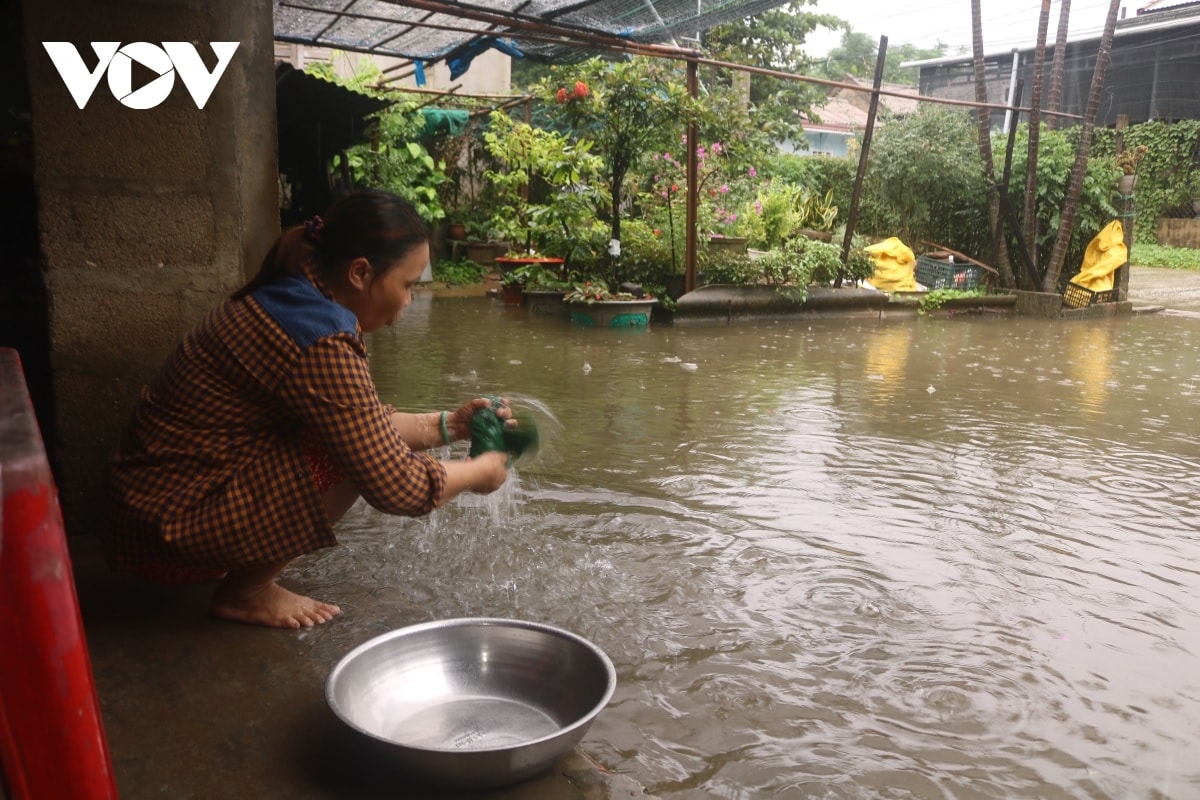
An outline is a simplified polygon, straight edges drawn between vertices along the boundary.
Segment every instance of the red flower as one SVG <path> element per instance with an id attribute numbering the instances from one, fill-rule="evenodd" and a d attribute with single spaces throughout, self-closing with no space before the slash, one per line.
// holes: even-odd
<path id="1" fill-rule="evenodd" d="M 657 237 L 661 235 L 661 230 L 656 228 L 654 229 L 653 230 L 653 235 Z"/>
<path id="2" fill-rule="evenodd" d="M 566 89 L 560 87 L 557 91 L 555 95 L 556 101 L 561 104 L 567 102 L 567 94 Z"/>
<path id="3" fill-rule="evenodd" d="M 587 96 L 589 92 L 587 85 L 581 81 L 576 81 L 574 88 L 574 96 L 578 98 L 583 98 Z"/>

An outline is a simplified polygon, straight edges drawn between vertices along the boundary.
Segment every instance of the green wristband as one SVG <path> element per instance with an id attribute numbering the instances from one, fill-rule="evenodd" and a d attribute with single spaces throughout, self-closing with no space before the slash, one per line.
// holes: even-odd
<path id="1" fill-rule="evenodd" d="M 447 425 L 448 411 L 442 411 L 440 415 L 440 430 L 444 445 L 450 445 L 452 441 Z"/>

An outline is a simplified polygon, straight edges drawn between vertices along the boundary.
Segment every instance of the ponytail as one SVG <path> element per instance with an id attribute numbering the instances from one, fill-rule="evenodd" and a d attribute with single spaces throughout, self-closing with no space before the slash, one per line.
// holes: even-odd
<path id="1" fill-rule="evenodd" d="M 305 225 L 297 225 L 286 230 L 280 235 L 264 258 L 257 274 L 246 284 L 232 295 L 233 300 L 244 298 L 259 288 L 285 275 L 298 275 L 303 273 L 304 265 L 312 260 L 314 253 L 313 243 L 307 234 Z"/>
<path id="2" fill-rule="evenodd" d="M 282 233 L 264 259 L 257 275 L 232 295 L 233 299 L 240 299 L 285 275 L 300 275 L 310 266 L 326 281 L 332 283 L 343 268 L 356 258 L 367 258 L 378 276 L 392 268 L 412 250 L 430 240 L 429 229 L 411 204 L 394 194 L 379 190 L 359 190 L 336 201 L 323 216 L 314 216 L 303 224 L 292 227 Z"/>

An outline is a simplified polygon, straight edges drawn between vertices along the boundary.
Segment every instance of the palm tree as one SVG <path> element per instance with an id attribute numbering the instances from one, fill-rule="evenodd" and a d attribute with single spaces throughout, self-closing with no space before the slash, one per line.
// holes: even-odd
<path id="1" fill-rule="evenodd" d="M 1043 280 L 1042 291 L 1056 293 L 1059 278 L 1073 232 L 1094 129 L 1107 69 L 1110 59 L 1113 38 L 1121 0 L 1110 0 L 1108 13 L 1097 53 L 1095 66 L 1081 129 L 1076 157 L 1070 176 L 1059 228 Z"/>
<path id="2" fill-rule="evenodd" d="M 1040 137 L 1042 90 L 1044 82 L 1045 48 L 1048 30 L 1050 9 L 1050 0 L 1042 0 L 1038 26 L 1028 125 L 1028 149 L 1025 194 L 1023 232 L 1024 237 L 1029 246 L 1029 259 L 1037 268 L 1037 171 Z"/>
<path id="3" fill-rule="evenodd" d="M 1052 64 L 1050 86 L 1048 96 L 1048 110 L 1060 113 L 1062 102 L 1062 88 L 1064 77 L 1067 36 L 1069 31 L 1069 21 L 1071 0 L 1061 0 L 1059 22 L 1056 38 L 1054 56 Z M 1047 123 L 1049 128 L 1056 128 L 1061 120 L 1056 116 L 1049 116 Z"/>

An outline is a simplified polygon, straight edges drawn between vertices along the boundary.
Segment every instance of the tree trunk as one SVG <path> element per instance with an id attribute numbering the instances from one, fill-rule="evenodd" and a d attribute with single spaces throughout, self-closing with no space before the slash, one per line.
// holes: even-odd
<path id="1" fill-rule="evenodd" d="M 1050 8 L 1050 0 L 1043 0 L 1039 17 L 1028 128 L 1028 149 L 1024 209 L 1023 234 L 1028 247 L 1030 260 L 1036 268 L 1038 264 L 1037 191 L 1037 171 L 1040 137 L 1042 93 L 1045 77 L 1045 48 L 1048 31 Z"/>
<path id="2" fill-rule="evenodd" d="M 992 254 L 993 262 L 1000 274 L 1001 283 L 1004 288 L 1015 288 L 1016 284 L 1009 258 L 1006 237 L 997 235 L 1001 228 L 1001 210 L 999 194 L 1001 190 L 996 183 L 993 152 L 991 144 L 991 115 L 989 107 L 983 106 L 976 110 L 980 153 L 988 186 L 987 201 L 991 238 L 996 250 Z M 976 101 L 984 105 L 988 102 L 985 71 L 981 15 L 981 0 L 971 0 L 972 20 L 975 93 Z"/>
<path id="3" fill-rule="evenodd" d="M 1050 111 L 1057 112 L 1062 112 L 1062 96 L 1071 0 L 1061 0 L 1059 21 L 1055 44 L 1047 106 Z M 1058 116 L 1049 116 L 1047 120 L 1047 128 L 1054 129 L 1059 127 L 1061 120 Z"/>
<path id="4" fill-rule="evenodd" d="M 1095 69 L 1090 87 L 1075 160 L 1071 173 L 1063 208 L 1060 225 L 1043 281 L 1043 292 L 1057 292 L 1059 279 L 1073 232 L 1084 178 L 1097 115 L 1111 53 L 1113 36 L 1118 16 L 1121 0 L 1110 0 L 1108 13 L 1097 53 Z"/>

